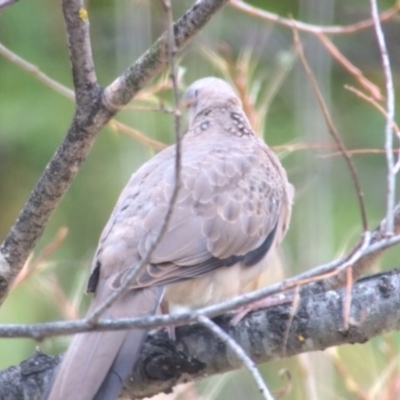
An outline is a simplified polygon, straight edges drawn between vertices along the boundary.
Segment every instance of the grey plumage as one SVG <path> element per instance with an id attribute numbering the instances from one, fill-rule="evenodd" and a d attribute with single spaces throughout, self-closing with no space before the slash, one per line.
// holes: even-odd
<path id="1" fill-rule="evenodd" d="M 182 142 L 181 184 L 178 196 L 167 231 L 151 256 L 150 261 L 127 293 L 111 306 L 104 318 L 130 317 L 156 313 L 165 286 L 164 301 L 191 307 L 198 307 L 222 301 L 239 294 L 242 288 L 257 278 L 265 267 L 270 253 L 282 240 L 288 228 L 291 212 L 293 190 L 278 159 L 260 138 L 254 134 L 233 89 L 224 81 L 214 78 L 204 78 L 194 83 L 188 90 L 186 97 L 189 105 L 189 129 Z M 170 146 L 142 166 L 133 176 L 121 195 L 111 217 L 102 234 L 94 260 L 87 291 L 95 293 L 91 309 L 98 307 L 123 281 L 128 271 L 144 257 L 158 233 L 166 214 L 175 183 L 175 146 Z M 137 330 L 76 335 L 65 357 L 48 399 L 85 400 L 115 399 L 122 388 L 123 381 L 130 375 L 146 333 Z"/>

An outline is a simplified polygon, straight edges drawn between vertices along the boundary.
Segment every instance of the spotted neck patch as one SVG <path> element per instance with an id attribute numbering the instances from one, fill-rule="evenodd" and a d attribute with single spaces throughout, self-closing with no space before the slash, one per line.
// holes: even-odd
<path id="1" fill-rule="evenodd" d="M 248 121 L 244 118 L 242 114 L 232 111 L 231 111 L 229 115 L 231 124 L 229 124 L 228 131 L 231 133 L 241 137 L 242 136 L 248 136 L 252 134 L 253 134 L 253 132 L 249 125 Z"/>

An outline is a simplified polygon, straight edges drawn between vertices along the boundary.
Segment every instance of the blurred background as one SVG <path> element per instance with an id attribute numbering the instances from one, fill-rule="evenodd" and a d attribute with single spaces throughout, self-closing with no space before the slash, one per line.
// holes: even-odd
<path id="1" fill-rule="evenodd" d="M 253 126 L 278 153 L 296 189 L 295 204 L 291 228 L 279 257 L 259 282 L 260 286 L 329 261 L 345 253 L 359 240 L 362 231 L 359 207 L 347 167 L 330 137 L 310 83 L 297 56 L 291 30 L 249 15 L 228 6 L 214 18 L 179 57 L 182 90 L 195 79 L 211 75 L 223 77 L 235 85 L 241 95 Z M 79 175 L 56 212 L 12 292 L 0 311 L 0 323 L 28 323 L 78 318 L 83 315 L 90 299 L 84 292 L 92 257 L 99 237 L 120 192 L 132 173 L 163 146 L 174 142 L 173 116 L 162 110 L 172 105 L 167 76 L 160 76 L 147 87 L 142 94 L 116 117 L 126 128 L 112 123 L 104 130 Z M 74 112 L 74 105 L 71 100 L 38 80 L 37 70 L 26 71 L 0 54 L 0 239 L 3 240 L 40 175 L 67 131 Z M 361 345 L 348 346 L 270 363 L 260 367 L 271 391 L 284 394 L 283 399 L 371 399 L 388 400 L 400 398 L 399 358 L 400 334 L 390 334 Z M 348 149 L 355 151 L 353 157 L 364 193 L 370 229 L 375 228 L 385 214 L 386 161 L 383 151 L 385 120 L 375 108 L 343 87 L 349 85 L 365 91 L 353 76 L 337 62 L 315 36 L 301 33 L 306 53 L 335 124 Z M 158 38 L 165 28 L 165 17 L 159 2 L 154 0 L 96 0 L 88 3 L 93 51 L 99 82 L 106 86 L 128 67 Z M 72 88 L 71 75 L 65 31 L 60 4 L 51 0 L 19 1 L 0 14 L 0 43 L 66 87 Z M 247 3 L 280 15 L 319 25 L 344 25 L 370 18 L 369 2 L 358 0 L 254 0 Z M 351 34 L 331 36 L 333 42 L 344 55 L 384 92 L 385 83 L 373 28 Z M 192 399 L 257 399 L 257 388 L 245 370 L 209 378 L 169 398 Z M 19 363 L 31 355 L 38 344 L 31 340 L 0 339 L 0 370 Z M 400 60 L 400 21 L 395 17 L 384 26 L 397 92 Z M 58 353 L 66 348 L 70 338 L 51 338 L 39 344 L 42 351 Z M 375 271 L 398 267 L 399 250 L 393 249 L 375 267 Z M 194 1 L 173 0 L 175 20 L 192 5 Z M 379 1 L 381 11 L 393 6 L 394 1 Z"/>

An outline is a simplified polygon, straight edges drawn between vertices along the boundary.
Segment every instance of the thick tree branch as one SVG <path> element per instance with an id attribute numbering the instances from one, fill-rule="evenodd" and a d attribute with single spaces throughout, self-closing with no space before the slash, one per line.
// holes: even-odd
<path id="1" fill-rule="evenodd" d="M 363 343 L 378 335 L 400 329 L 400 296 L 400 270 L 395 270 L 388 273 L 376 275 L 357 282 L 353 287 L 351 310 L 348 329 L 344 329 L 344 307 L 346 290 L 330 291 L 303 297 L 292 319 L 293 310 L 291 305 L 281 306 L 250 314 L 236 327 L 229 326 L 230 316 L 226 315 L 215 320 L 219 324 L 246 352 L 255 363 L 259 364 L 306 352 L 322 350 L 332 346 L 346 344 Z M 135 398 L 142 397 L 169 390 L 183 379 L 196 379 L 240 368 L 241 363 L 231 353 L 228 346 L 215 337 L 207 328 L 195 324 L 180 327 L 176 331 L 176 343 L 170 342 L 162 332 L 150 336 L 143 349 L 140 362 L 132 377 L 127 390 Z M 0 373 L 0 398 L 11 400 L 24 398 L 40 399 L 41 394 L 50 381 L 54 369 L 61 357 L 49 356 L 39 353 L 18 366 L 10 368 Z"/>
<path id="2" fill-rule="evenodd" d="M 80 0 L 63 2 L 69 38 L 70 51 L 76 95 L 79 106 L 66 137 L 47 167 L 30 196 L 13 227 L 0 248 L 0 302 L 3 301 L 10 286 L 22 267 L 30 252 L 43 232 L 52 213 L 59 204 L 89 153 L 101 130 L 117 112 L 123 108 L 150 80 L 166 66 L 165 41 L 162 37 L 131 67 L 105 90 L 97 85 L 92 61 L 89 40 L 89 29 L 86 12 Z M 174 25 L 176 46 L 179 51 L 191 39 L 228 0 L 205 0 L 195 3 Z"/>
<path id="3" fill-rule="evenodd" d="M 88 13 L 85 7 L 85 2 L 81 0 L 72 1 L 68 0 L 63 0 L 62 5 L 67 34 L 68 44 L 72 69 L 73 83 L 74 83 L 77 107 L 77 112 L 84 114 L 89 111 L 92 96 L 96 94 L 97 79 L 93 60 L 90 37 Z"/>

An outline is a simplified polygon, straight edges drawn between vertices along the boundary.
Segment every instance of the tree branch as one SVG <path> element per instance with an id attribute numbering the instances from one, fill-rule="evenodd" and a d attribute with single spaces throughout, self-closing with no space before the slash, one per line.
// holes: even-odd
<path id="1" fill-rule="evenodd" d="M 400 329 L 400 315 L 398 311 L 400 307 L 400 270 L 395 270 L 388 273 L 375 275 L 357 282 L 352 289 L 352 302 L 348 329 L 344 329 L 343 305 L 346 297 L 346 289 L 325 292 L 302 297 L 294 316 L 291 305 L 280 306 L 250 314 L 234 327 L 229 325 L 230 315 L 224 315 L 214 321 L 239 344 L 255 363 L 259 364 L 307 352 L 323 350 L 329 347 L 345 344 L 363 343 L 378 335 Z M 232 357 L 232 350 L 212 334 L 209 329 L 198 324 L 177 327 L 176 334 L 176 343 L 172 343 L 165 334 L 159 332 L 149 337 L 143 349 L 140 361 L 128 385 L 127 392 L 136 399 L 169 390 L 183 379 L 197 380 L 204 377 L 240 368 L 241 363 L 236 357 Z M 28 360 L 15 367 L 0 372 L 0 398 L 11 400 L 23 398 L 40 399 L 43 391 L 49 383 L 54 369 L 62 358 L 58 356 L 48 356 L 38 352 Z"/>
<path id="2" fill-rule="evenodd" d="M 72 69 L 73 82 L 75 89 L 77 108 L 77 112 L 84 114 L 88 112 L 91 106 L 92 96 L 97 94 L 97 79 L 93 60 L 90 37 L 88 13 L 83 0 L 77 0 L 73 1 L 67 0 L 62 0 L 62 5 L 67 34 L 69 52 Z"/>
<path id="3" fill-rule="evenodd" d="M 341 35 L 352 34 L 365 29 L 368 29 L 374 26 L 374 20 L 364 20 L 350 25 L 340 26 L 335 26 L 315 25 L 287 18 L 282 17 L 276 14 L 268 12 L 245 3 L 241 0 L 231 0 L 229 5 L 235 8 L 254 17 L 262 19 L 266 21 L 290 28 L 293 28 L 293 24 L 300 31 L 316 34 L 323 33 L 331 35 Z M 391 19 L 399 12 L 399 5 L 396 4 L 395 6 L 387 10 L 379 15 L 379 19 L 383 22 Z"/>
<path id="4" fill-rule="evenodd" d="M 396 195 L 395 191 L 396 187 L 396 174 L 394 168 L 393 139 L 393 126 L 395 119 L 395 99 L 394 86 L 388 51 L 383 31 L 380 22 L 377 2 L 375 0 L 371 0 L 371 12 L 372 16 L 379 49 L 382 61 L 382 67 L 385 78 L 386 86 L 386 111 L 387 115 L 386 119 L 385 136 L 385 148 L 387 163 L 387 198 L 386 221 L 386 231 L 387 235 L 393 235 L 394 231 L 394 211 Z"/>
<path id="5" fill-rule="evenodd" d="M 64 13 L 68 30 L 70 51 L 76 95 L 79 106 L 65 139 L 46 168 L 11 230 L 0 248 L 0 302 L 3 301 L 11 284 L 21 269 L 30 252 L 43 232 L 52 213 L 59 204 L 81 167 L 102 129 L 116 113 L 122 109 L 150 80 L 166 66 L 165 40 L 162 36 L 142 57 L 108 87 L 104 90 L 97 84 L 91 57 L 87 13 L 80 0 L 64 1 Z M 194 4 L 174 25 L 176 47 L 179 51 L 210 19 L 229 0 L 204 0 Z M 75 29 L 78 33 L 70 32 Z"/>

